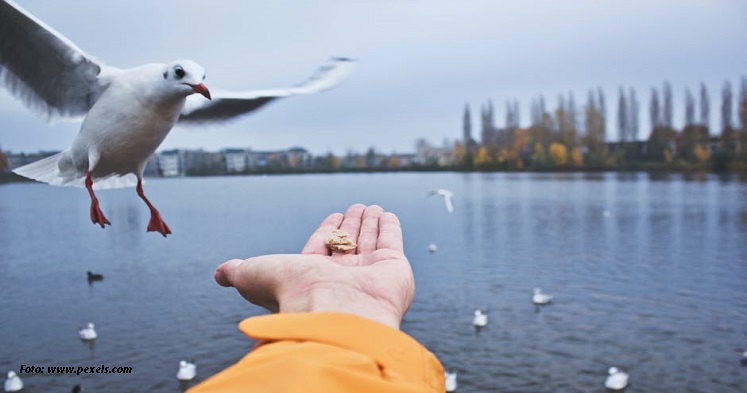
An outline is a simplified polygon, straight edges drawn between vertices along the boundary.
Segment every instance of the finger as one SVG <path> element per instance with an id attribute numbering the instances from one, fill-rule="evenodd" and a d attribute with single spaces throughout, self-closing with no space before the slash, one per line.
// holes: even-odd
<path id="1" fill-rule="evenodd" d="M 379 218 L 384 212 L 382 207 L 375 205 L 367 207 L 363 213 L 361 226 L 357 244 L 358 244 L 357 253 L 361 254 L 375 251 L 377 245 L 379 234 Z"/>
<path id="2" fill-rule="evenodd" d="M 379 219 L 379 233 L 377 245 L 377 249 L 392 249 L 404 253 L 403 240 L 401 225 L 399 219 L 395 214 L 388 212 L 384 212 Z"/>
<path id="3" fill-rule="evenodd" d="M 328 216 L 320 225 L 310 237 L 303 249 L 301 253 L 304 254 L 310 254 L 329 255 L 329 250 L 327 247 L 326 242 L 333 230 L 339 228 L 344 216 L 340 213 L 335 213 Z"/>
<path id="4" fill-rule="evenodd" d="M 253 303 L 264 307 L 273 312 L 278 312 L 278 302 L 275 293 L 281 279 L 282 267 L 279 261 L 285 256 L 279 255 L 250 258 L 245 260 L 232 259 L 217 267 L 214 276 L 217 283 L 223 286 L 235 288 L 244 298 Z"/>
<path id="5" fill-rule="evenodd" d="M 362 204 L 354 204 L 348 208 L 340 225 L 339 229 L 340 229 L 348 233 L 353 241 L 357 243 L 361 226 L 363 213 L 366 207 Z M 344 252 L 333 251 L 331 255 L 342 255 L 347 254 Z"/>

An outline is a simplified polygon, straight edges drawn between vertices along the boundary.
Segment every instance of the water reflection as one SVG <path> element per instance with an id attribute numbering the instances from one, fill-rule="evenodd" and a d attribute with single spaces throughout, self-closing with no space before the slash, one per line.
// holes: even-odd
<path id="1" fill-rule="evenodd" d="M 96 340 L 92 340 L 80 339 L 81 342 L 84 347 L 88 349 L 89 356 L 92 360 L 93 359 L 95 358 L 95 354 Z"/>

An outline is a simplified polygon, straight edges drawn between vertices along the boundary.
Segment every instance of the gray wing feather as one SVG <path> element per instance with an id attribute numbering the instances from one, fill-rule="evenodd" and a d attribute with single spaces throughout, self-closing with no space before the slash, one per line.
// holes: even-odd
<path id="1" fill-rule="evenodd" d="M 52 29 L 12 2 L 1 0 L 0 5 L 0 82 L 14 95 L 22 100 L 31 108 L 45 114 L 49 119 L 84 115 L 92 106 L 106 88 L 106 83 L 98 79 L 102 71 L 115 70 L 95 61 L 66 38 Z"/>
<path id="2" fill-rule="evenodd" d="M 193 96 L 188 97 L 186 105 L 179 119 L 179 124 L 199 123 L 226 120 L 254 111 L 277 99 L 295 95 L 316 93 L 330 89 L 342 83 L 352 72 L 353 60 L 345 58 L 332 58 L 330 62 L 321 68 L 304 82 L 296 86 L 282 89 L 263 90 L 242 92 L 214 92 L 212 100 L 208 101 L 201 97 Z"/>

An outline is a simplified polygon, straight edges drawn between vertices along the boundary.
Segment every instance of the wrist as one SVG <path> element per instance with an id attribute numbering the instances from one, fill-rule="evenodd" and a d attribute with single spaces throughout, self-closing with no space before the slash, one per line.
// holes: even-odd
<path id="1" fill-rule="evenodd" d="M 291 294 L 279 297 L 279 313 L 317 312 L 336 312 L 352 314 L 380 323 L 399 330 L 402 316 L 400 312 L 381 299 L 376 299 L 360 291 L 340 283 L 333 288 L 327 287 L 310 288 L 302 293 Z"/>

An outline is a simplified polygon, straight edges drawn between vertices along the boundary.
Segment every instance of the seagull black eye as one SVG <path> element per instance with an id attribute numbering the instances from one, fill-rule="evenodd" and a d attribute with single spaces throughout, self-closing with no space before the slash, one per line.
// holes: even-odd
<path id="1" fill-rule="evenodd" d="M 185 75 L 186 73 L 181 66 L 176 66 L 174 69 L 174 73 L 178 79 L 182 79 Z"/>

